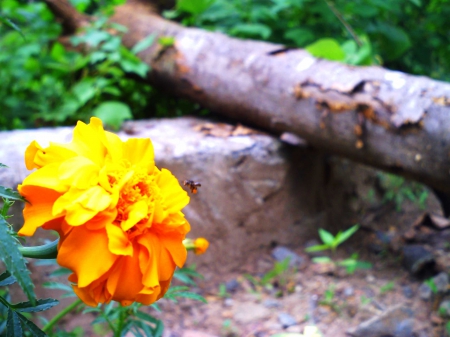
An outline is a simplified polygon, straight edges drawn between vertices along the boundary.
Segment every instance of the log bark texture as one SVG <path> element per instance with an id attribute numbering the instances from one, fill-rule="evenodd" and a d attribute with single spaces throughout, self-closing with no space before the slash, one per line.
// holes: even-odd
<path id="1" fill-rule="evenodd" d="M 221 34 L 193 28 L 187 28 L 159 17 L 144 5 L 130 3 L 117 8 L 111 20 L 127 27 L 129 32 L 124 36 L 124 45 L 131 47 L 150 34 L 174 37 L 176 42 L 170 48 L 157 43 L 139 54 L 140 58 L 153 68 L 148 78 L 153 85 L 190 99 L 218 113 L 278 134 L 285 132 L 293 133 L 305 139 L 313 146 L 338 155 L 414 179 L 446 193 L 450 193 L 450 84 L 377 67 L 355 67 L 314 58 L 304 50 L 290 50 L 276 44 L 231 38 Z M 64 0 L 46 0 L 54 5 L 66 3 Z"/>

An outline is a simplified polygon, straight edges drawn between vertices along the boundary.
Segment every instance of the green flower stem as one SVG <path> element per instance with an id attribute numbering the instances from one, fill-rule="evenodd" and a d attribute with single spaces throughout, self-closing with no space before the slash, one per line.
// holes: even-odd
<path id="1" fill-rule="evenodd" d="M 52 330 L 53 326 L 67 314 L 71 311 L 73 310 L 79 305 L 83 303 L 80 299 L 77 299 L 77 300 L 73 302 L 65 308 L 55 316 L 44 326 L 42 330 L 46 333 Z"/>
<path id="2" fill-rule="evenodd" d="M 57 257 L 57 248 L 59 240 L 58 238 L 57 240 L 56 240 L 52 242 L 41 246 L 27 247 L 20 247 L 19 250 L 22 254 L 24 257 L 40 259 L 53 259 Z"/>

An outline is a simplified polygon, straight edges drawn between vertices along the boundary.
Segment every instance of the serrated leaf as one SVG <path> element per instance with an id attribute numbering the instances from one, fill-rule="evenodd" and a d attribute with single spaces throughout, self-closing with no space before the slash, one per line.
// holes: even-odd
<path id="1" fill-rule="evenodd" d="M 155 38 L 155 34 L 151 34 L 138 42 L 137 44 L 132 47 L 131 51 L 133 54 L 137 54 L 143 51 L 148 48 L 153 44 Z"/>
<path id="2" fill-rule="evenodd" d="M 18 281 L 11 275 L 12 274 L 8 271 L 6 271 L 0 275 L 0 286 L 5 286 L 10 285 Z"/>
<path id="3" fill-rule="evenodd" d="M 73 292 L 73 288 L 70 286 L 69 285 L 57 282 L 45 282 L 41 285 L 45 288 L 50 289 L 60 290 L 68 292 Z"/>
<path id="4" fill-rule="evenodd" d="M 25 201 L 25 200 L 17 191 L 13 191 L 11 188 L 7 188 L 3 186 L 0 186 L 0 197 L 11 200 L 20 201 Z"/>
<path id="5" fill-rule="evenodd" d="M 0 258 L 5 264 L 7 269 L 16 279 L 18 283 L 31 303 L 35 303 L 36 296 L 34 292 L 34 285 L 31 280 L 29 271 L 26 266 L 26 262 L 19 250 L 19 245 L 15 238 L 8 232 L 8 225 L 3 216 L 0 216 Z"/>
<path id="6" fill-rule="evenodd" d="M 159 321 L 158 319 L 146 313 L 139 311 L 134 315 L 140 319 L 150 323 L 155 324 Z"/>
<path id="7" fill-rule="evenodd" d="M 19 313 L 15 313 L 19 316 L 20 321 L 24 324 L 24 326 L 28 328 L 28 329 L 32 334 L 33 337 L 47 337 L 49 336 L 45 333 L 38 327 L 32 322 L 26 318 L 26 317 Z"/>
<path id="8" fill-rule="evenodd" d="M 195 283 L 191 278 L 191 277 L 184 273 L 177 273 L 175 272 L 173 276 L 176 279 L 186 284 L 193 285 L 195 285 Z"/>
<path id="9" fill-rule="evenodd" d="M 32 304 L 28 301 L 10 305 L 10 307 L 19 312 L 38 312 L 47 310 L 59 304 L 59 301 L 55 299 L 49 298 L 45 299 L 39 299 L 37 300 L 35 305 Z"/>
<path id="10" fill-rule="evenodd" d="M 49 277 L 55 277 L 64 276 L 72 273 L 72 271 L 66 268 L 58 268 L 58 269 L 50 273 Z"/>
<path id="11" fill-rule="evenodd" d="M 202 296 L 198 294 L 190 292 L 180 291 L 182 292 L 177 292 L 173 295 L 176 297 L 181 297 L 196 300 L 205 303 L 207 303 L 206 299 Z"/>
<path id="12" fill-rule="evenodd" d="M 9 308 L 8 313 L 7 322 L 6 337 L 23 337 L 23 333 L 22 328 L 20 322 L 19 314 L 10 309 Z"/>

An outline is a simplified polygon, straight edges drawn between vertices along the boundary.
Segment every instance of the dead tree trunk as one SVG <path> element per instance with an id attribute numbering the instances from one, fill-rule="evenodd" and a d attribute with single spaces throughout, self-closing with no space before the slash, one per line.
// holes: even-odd
<path id="1" fill-rule="evenodd" d="M 378 67 L 354 67 L 314 58 L 304 50 L 286 50 L 282 46 L 269 43 L 237 39 L 199 29 L 186 28 L 155 15 L 143 5 L 127 4 L 118 8 L 111 20 L 127 27 L 129 31 L 124 38 L 125 45 L 130 47 L 151 34 L 174 37 L 176 43 L 170 48 L 156 43 L 138 56 L 153 68 L 147 79 L 154 85 L 197 102 L 203 106 L 224 115 L 278 134 L 285 132 L 297 134 L 317 148 L 417 180 L 443 192 L 450 192 L 450 84 L 388 70 Z M 56 7 L 65 0 L 46 0 Z M 58 16 L 65 21 L 60 12 Z"/>

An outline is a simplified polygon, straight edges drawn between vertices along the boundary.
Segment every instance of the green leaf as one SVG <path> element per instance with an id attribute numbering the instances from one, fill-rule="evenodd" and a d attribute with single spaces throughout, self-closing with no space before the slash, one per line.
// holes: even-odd
<path id="1" fill-rule="evenodd" d="M 197 15 L 203 12 L 211 6 L 214 1 L 215 0 L 177 0 L 176 7 L 179 10 L 187 12 L 194 15 Z"/>
<path id="2" fill-rule="evenodd" d="M 305 249 L 306 252 L 316 252 L 325 250 L 330 249 L 330 246 L 326 244 L 322 244 L 324 245 L 317 245 L 311 246 Z"/>
<path id="3" fill-rule="evenodd" d="M 0 186 L 0 197 L 5 198 L 10 200 L 21 201 L 25 201 L 25 200 L 17 191 L 13 191 L 11 188 L 7 188 L 3 186 Z"/>
<path id="4" fill-rule="evenodd" d="M 30 273 L 26 266 L 26 262 L 19 250 L 19 245 L 17 241 L 10 233 L 8 229 L 8 225 L 3 216 L 0 216 L 0 257 L 5 264 L 8 271 L 13 275 L 31 303 L 36 303 L 36 296 L 34 292 L 34 285 L 30 277 Z"/>
<path id="5" fill-rule="evenodd" d="M 137 312 L 136 312 L 135 316 L 142 320 L 153 324 L 157 324 L 162 321 L 146 313 L 139 311 Z"/>
<path id="6" fill-rule="evenodd" d="M 57 290 L 61 290 L 67 292 L 73 292 L 73 288 L 70 286 L 69 285 L 57 282 L 44 282 L 42 285 L 44 288 Z"/>
<path id="7" fill-rule="evenodd" d="M 39 299 L 37 300 L 35 305 L 34 305 L 28 301 L 15 304 L 11 304 L 10 307 L 19 312 L 38 312 L 47 310 L 60 303 L 59 302 L 59 301 L 55 299 L 49 298 L 47 299 Z"/>
<path id="8" fill-rule="evenodd" d="M 340 234 L 338 238 L 338 236 L 336 237 L 337 245 L 339 245 L 345 241 L 349 238 L 359 229 L 359 225 L 355 225 L 341 233 Z"/>
<path id="9" fill-rule="evenodd" d="M 9 271 L 6 271 L 0 275 L 0 286 L 5 286 L 13 284 L 18 281 L 14 278 L 15 277 L 11 275 Z"/>
<path id="10" fill-rule="evenodd" d="M 171 47 L 173 46 L 175 42 L 175 38 L 171 36 L 163 36 L 159 38 L 158 41 L 159 44 L 164 47 Z"/>
<path id="11" fill-rule="evenodd" d="M 72 91 L 77 98 L 80 104 L 83 105 L 86 103 L 95 96 L 97 90 L 93 83 L 94 82 L 90 79 L 85 79 L 72 87 Z"/>
<path id="12" fill-rule="evenodd" d="M 22 328 L 20 322 L 19 314 L 18 314 L 14 311 L 10 309 L 8 311 L 7 323 L 7 327 L 6 336 L 9 337 L 23 337 L 23 333 Z"/>
<path id="13" fill-rule="evenodd" d="M 58 268 L 58 269 L 50 273 L 49 277 L 55 277 L 64 276 L 72 273 L 72 271 L 66 268 Z"/>
<path id="14" fill-rule="evenodd" d="M 156 35 L 152 34 L 141 40 L 131 48 L 131 52 L 136 55 L 137 54 L 143 51 L 148 48 L 153 44 L 155 37 L 155 36 Z"/>
<path id="15" fill-rule="evenodd" d="M 263 39 L 265 39 L 269 38 L 272 32 L 271 28 L 268 26 L 263 24 L 255 23 L 243 23 L 235 25 L 230 31 L 231 36 L 232 35 L 244 37 L 259 37 Z"/>
<path id="16" fill-rule="evenodd" d="M 329 60 L 336 61 L 341 61 L 345 58 L 345 54 L 338 42 L 334 39 L 328 38 L 319 39 L 319 40 L 305 47 L 308 52 L 315 57 L 322 58 Z"/>
<path id="17" fill-rule="evenodd" d="M 25 39 L 25 37 L 22 32 L 20 28 L 13 22 L 9 19 L 0 14 L 0 22 L 11 28 L 15 30 Z"/>
<path id="18" fill-rule="evenodd" d="M 380 44 L 381 48 L 383 52 L 383 57 L 387 60 L 393 60 L 397 59 L 405 53 L 412 45 L 411 41 L 408 34 L 401 28 L 387 23 L 382 22 L 377 25 L 375 29 L 378 34 L 379 32 Z"/>
<path id="19" fill-rule="evenodd" d="M 202 296 L 198 294 L 190 292 L 186 292 L 182 291 L 181 292 L 177 292 L 173 295 L 176 297 L 181 297 L 196 300 L 205 303 L 207 303 L 206 299 Z"/>
<path id="20" fill-rule="evenodd" d="M 327 257 L 315 257 L 311 260 L 315 263 L 330 263 L 332 262 L 331 258 Z"/>
<path id="21" fill-rule="evenodd" d="M 284 34 L 284 38 L 293 41 L 297 47 L 303 47 L 305 44 L 314 40 L 314 35 L 312 31 L 311 33 L 311 30 L 304 28 L 291 28 L 293 29 L 288 29 Z"/>
<path id="22" fill-rule="evenodd" d="M 329 246 L 330 247 L 332 246 L 335 240 L 335 237 L 329 232 L 321 228 L 318 231 L 319 235 L 321 239 L 324 244 Z"/>
<path id="23" fill-rule="evenodd" d="M 122 124 L 126 119 L 130 119 L 133 117 L 129 106 L 123 103 L 116 101 L 109 101 L 101 104 L 92 112 L 93 116 L 100 118 L 106 125 L 116 130 L 120 129 Z"/>

